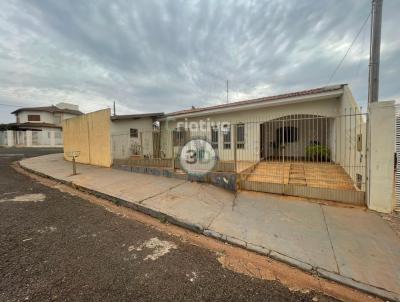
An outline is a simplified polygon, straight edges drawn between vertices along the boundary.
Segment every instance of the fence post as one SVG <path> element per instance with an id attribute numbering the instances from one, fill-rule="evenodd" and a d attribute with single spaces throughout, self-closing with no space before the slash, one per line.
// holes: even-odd
<path id="1" fill-rule="evenodd" d="M 237 124 L 234 124 L 232 128 L 233 128 L 232 134 L 232 138 L 231 140 L 233 144 L 234 158 L 234 171 L 236 175 L 237 173 L 237 145 L 236 140 Z"/>
<path id="2" fill-rule="evenodd" d="M 393 191 L 394 185 L 394 160 L 395 138 L 395 105 L 394 101 L 387 101 L 369 104 L 369 117 L 368 154 L 367 161 L 369 176 L 368 174 L 367 204 L 369 208 L 379 212 L 391 212 L 394 207 Z"/>
<path id="3" fill-rule="evenodd" d="M 173 131 L 172 130 L 170 134 L 171 140 L 170 139 L 171 145 L 171 150 L 172 164 L 172 168 L 174 172 L 175 170 L 175 164 L 174 149 Z"/>
<path id="4" fill-rule="evenodd" d="M 140 145 L 140 157 L 143 158 L 143 136 L 142 138 L 143 133 L 141 132 L 139 133 Z"/>

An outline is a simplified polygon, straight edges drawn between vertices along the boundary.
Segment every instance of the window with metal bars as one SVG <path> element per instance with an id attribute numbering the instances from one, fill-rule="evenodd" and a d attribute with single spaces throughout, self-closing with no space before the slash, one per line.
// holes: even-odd
<path id="1" fill-rule="evenodd" d="M 138 129 L 130 128 L 130 137 L 133 138 L 138 138 Z"/>
<path id="2" fill-rule="evenodd" d="M 241 123 L 242 124 L 238 124 L 236 130 L 236 139 L 237 149 L 244 149 L 245 145 L 245 125 Z"/>
<path id="3" fill-rule="evenodd" d="M 219 134 L 219 130 L 217 126 L 213 126 L 212 128 L 211 126 L 211 144 L 214 149 L 218 149 L 218 142 Z"/>
<path id="4" fill-rule="evenodd" d="M 181 127 L 173 130 L 173 146 L 184 146 L 186 139 L 186 131 L 185 129 Z"/>
<path id="5" fill-rule="evenodd" d="M 231 129 L 230 125 L 225 125 L 222 130 L 223 132 L 223 148 L 226 149 L 230 149 L 231 147 Z"/>

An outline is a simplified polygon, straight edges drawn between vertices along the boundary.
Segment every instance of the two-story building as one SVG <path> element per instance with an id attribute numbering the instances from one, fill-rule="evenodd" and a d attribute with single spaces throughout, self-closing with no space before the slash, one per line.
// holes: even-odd
<path id="1" fill-rule="evenodd" d="M 16 118 L 16 122 L 8 124 L 2 125 L 2 129 L 0 129 L 0 145 L 7 146 L 57 146 L 61 147 L 63 145 L 62 132 L 62 121 L 66 119 L 81 115 L 82 113 L 77 105 L 66 103 L 59 103 L 56 105 L 41 107 L 20 108 L 12 112 Z"/>

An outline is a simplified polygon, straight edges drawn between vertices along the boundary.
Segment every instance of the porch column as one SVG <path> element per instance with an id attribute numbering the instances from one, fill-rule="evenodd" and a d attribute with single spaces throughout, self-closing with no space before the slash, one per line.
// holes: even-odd
<path id="1" fill-rule="evenodd" d="M 14 146 L 14 131 L 10 130 L 7 130 L 7 146 L 10 147 Z"/>
<path id="2" fill-rule="evenodd" d="M 395 141 L 395 110 L 394 101 L 380 102 L 369 104 L 369 158 L 367 166 L 367 174 L 369 177 L 367 192 L 367 204 L 370 209 L 380 212 L 388 213 L 393 211 L 394 207 L 394 163 Z"/>
<path id="3" fill-rule="evenodd" d="M 50 146 L 55 146 L 55 130 L 50 130 Z"/>
<path id="4" fill-rule="evenodd" d="M 27 147 L 31 147 L 32 145 L 32 132 L 31 130 L 27 130 L 26 133 L 26 145 Z"/>

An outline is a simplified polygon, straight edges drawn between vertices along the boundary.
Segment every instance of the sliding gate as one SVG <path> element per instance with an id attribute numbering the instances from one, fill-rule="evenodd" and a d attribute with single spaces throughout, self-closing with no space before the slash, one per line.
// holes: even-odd
<path id="1" fill-rule="evenodd" d="M 266 121 L 260 124 L 260 160 L 251 169 L 241 172 L 240 183 L 242 189 L 332 200 L 363 205 L 365 201 L 366 177 L 366 146 L 368 115 L 355 110 L 346 110 L 343 115 L 329 117 L 325 116 L 304 114 L 289 115 Z"/>

